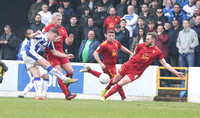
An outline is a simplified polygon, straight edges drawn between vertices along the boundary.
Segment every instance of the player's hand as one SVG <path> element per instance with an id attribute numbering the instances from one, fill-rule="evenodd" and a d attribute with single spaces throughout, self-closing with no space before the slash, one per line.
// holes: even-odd
<path id="1" fill-rule="evenodd" d="M 177 76 L 181 78 L 185 78 L 184 74 L 181 72 L 177 72 L 176 75 Z"/>
<path id="2" fill-rule="evenodd" d="M 43 33 L 39 30 L 36 32 L 36 35 L 41 34 Z"/>
<path id="3" fill-rule="evenodd" d="M 68 46 L 72 45 L 74 39 L 74 35 L 72 33 L 71 35 L 70 33 L 69 38 L 65 39 L 67 40 L 67 44 Z"/>
<path id="4" fill-rule="evenodd" d="M 68 53 L 68 49 L 65 49 L 65 53 L 67 54 Z"/>
<path id="5" fill-rule="evenodd" d="M 106 67 L 102 62 L 100 65 L 102 69 L 105 69 Z"/>
<path id="6" fill-rule="evenodd" d="M 69 54 L 68 53 L 67 58 L 72 59 L 74 58 L 74 55 L 73 54 Z"/>

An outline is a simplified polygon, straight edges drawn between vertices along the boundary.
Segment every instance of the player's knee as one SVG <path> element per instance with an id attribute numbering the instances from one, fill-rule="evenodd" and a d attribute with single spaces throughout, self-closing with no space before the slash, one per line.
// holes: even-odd
<path id="1" fill-rule="evenodd" d="M 73 69 L 69 71 L 66 73 L 72 75 L 74 73 Z"/>
<path id="2" fill-rule="evenodd" d="M 42 78 L 47 79 L 49 79 L 49 75 L 46 73 L 42 75 Z"/>

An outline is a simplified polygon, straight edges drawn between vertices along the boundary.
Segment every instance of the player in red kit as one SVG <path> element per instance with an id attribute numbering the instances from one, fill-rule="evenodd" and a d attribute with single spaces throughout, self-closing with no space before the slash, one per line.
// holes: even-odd
<path id="1" fill-rule="evenodd" d="M 104 22 L 103 27 L 104 36 L 106 37 L 106 33 L 110 30 L 115 30 L 115 25 L 120 23 L 120 19 L 122 19 L 118 16 L 116 16 L 116 11 L 114 7 L 110 8 L 109 12 L 110 16 L 107 17 Z"/>
<path id="2" fill-rule="evenodd" d="M 104 73 L 106 73 L 112 78 L 117 74 L 116 69 L 117 57 L 118 53 L 118 49 L 120 49 L 124 52 L 129 53 L 131 56 L 132 54 L 133 53 L 119 43 L 118 41 L 114 39 L 115 35 L 115 32 L 113 30 L 109 30 L 107 34 L 107 40 L 100 44 L 100 45 L 97 49 L 93 54 L 95 58 L 100 65 Z M 97 77 L 99 77 L 102 73 L 92 70 L 89 66 L 84 68 L 83 68 L 79 71 L 82 72 L 88 72 L 92 74 Z M 121 89 L 118 91 L 123 100 L 125 99 L 125 95 L 123 89 Z M 100 60 L 99 55 L 101 53 L 103 58 L 103 62 Z M 107 90 L 110 88 L 106 88 Z"/>
<path id="3" fill-rule="evenodd" d="M 60 39 L 58 41 L 54 42 L 54 45 L 55 49 L 63 53 L 64 53 L 63 48 L 63 40 L 67 45 L 71 45 L 73 42 L 74 37 L 72 33 L 71 35 L 70 33 L 69 38 L 66 31 L 64 27 L 61 26 L 62 19 L 62 15 L 60 13 L 56 12 L 55 12 L 52 17 L 52 23 L 43 28 L 44 33 L 45 32 L 48 32 L 52 27 L 56 28 L 59 32 L 59 35 Z M 73 69 L 68 58 L 62 58 L 54 56 L 50 51 L 49 48 L 46 48 L 45 51 L 45 56 L 46 58 L 51 64 L 53 66 L 61 72 L 62 72 L 61 68 L 63 68 L 66 72 L 67 73 L 66 77 L 72 77 L 73 73 Z M 77 94 L 71 94 L 68 89 L 69 85 L 69 84 L 66 85 L 62 83 L 61 79 L 58 78 L 58 83 L 60 87 L 61 88 L 63 93 L 65 94 L 66 100 L 70 100 L 77 96 L 75 95 Z"/>
<path id="4" fill-rule="evenodd" d="M 152 32 L 149 32 L 146 37 L 146 39 L 145 43 L 139 44 L 138 45 L 133 55 L 130 60 L 129 60 L 125 63 L 122 66 L 118 72 L 120 72 L 113 78 L 112 78 L 109 84 L 111 85 L 116 84 L 107 94 L 101 97 L 101 101 L 103 101 L 104 102 L 107 98 L 115 93 L 119 90 L 125 85 L 139 78 L 147 67 L 148 67 L 157 57 L 160 62 L 166 69 L 170 71 L 176 75 L 181 78 L 185 78 L 184 77 L 183 73 L 179 72 L 178 72 L 169 65 L 164 59 L 161 52 L 155 45 L 155 40 L 157 36 L 156 33 Z"/>

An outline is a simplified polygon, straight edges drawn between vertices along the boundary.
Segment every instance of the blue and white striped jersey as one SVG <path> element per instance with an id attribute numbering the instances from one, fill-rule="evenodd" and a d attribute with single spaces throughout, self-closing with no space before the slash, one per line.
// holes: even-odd
<path id="1" fill-rule="evenodd" d="M 47 33 L 45 33 L 43 32 L 42 34 L 38 35 L 32 39 L 30 39 L 30 41 L 25 45 L 25 49 L 27 56 L 28 54 L 29 53 L 34 50 L 34 51 L 38 53 L 39 51 L 47 47 L 51 50 L 54 50 L 55 48 L 53 42 L 48 40 L 47 37 Z"/>

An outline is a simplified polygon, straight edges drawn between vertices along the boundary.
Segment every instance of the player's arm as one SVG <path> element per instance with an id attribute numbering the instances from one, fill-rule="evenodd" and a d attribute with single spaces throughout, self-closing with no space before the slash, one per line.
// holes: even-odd
<path id="1" fill-rule="evenodd" d="M 65 41 L 66 45 L 70 46 L 71 45 L 72 45 L 74 39 L 74 35 L 72 34 L 70 34 L 68 38 L 65 38 Z"/>
<path id="2" fill-rule="evenodd" d="M 68 55 L 60 52 L 54 49 L 55 50 L 50 50 L 53 55 L 59 57 L 67 58 L 72 59 L 74 58 L 74 55 L 72 54 L 68 54 Z"/>
<path id="3" fill-rule="evenodd" d="M 127 53 L 132 57 L 133 55 L 133 53 L 125 47 L 123 45 L 120 49 L 124 52 Z"/>
<path id="4" fill-rule="evenodd" d="M 93 55 L 96 60 L 100 65 L 102 69 L 106 68 L 106 67 L 102 62 L 100 59 L 99 54 L 96 50 L 93 54 Z"/>
<path id="5" fill-rule="evenodd" d="M 185 77 L 182 72 L 180 72 L 176 71 L 173 67 L 166 62 L 165 59 L 162 59 L 158 61 L 169 71 L 173 73 L 177 76 L 181 78 L 184 78 Z"/>
<path id="6" fill-rule="evenodd" d="M 39 29 L 38 31 L 29 35 L 29 38 L 33 38 L 37 35 L 42 34 L 42 33 Z"/>

